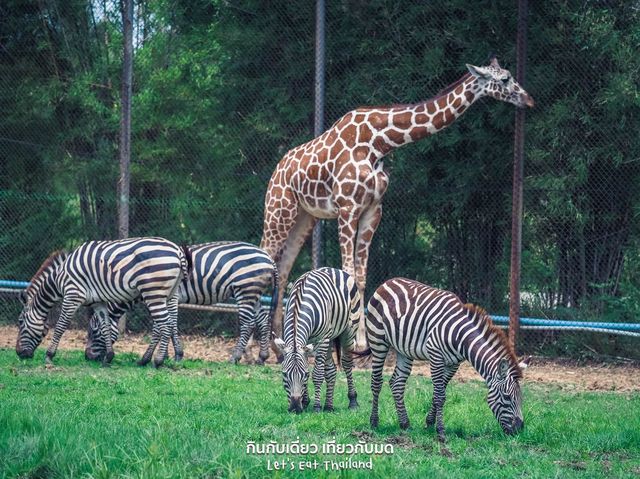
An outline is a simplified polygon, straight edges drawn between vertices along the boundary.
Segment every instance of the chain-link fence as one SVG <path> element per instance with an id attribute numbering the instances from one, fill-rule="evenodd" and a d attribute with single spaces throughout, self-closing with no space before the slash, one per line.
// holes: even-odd
<path id="1" fill-rule="evenodd" d="M 266 184 L 283 153 L 313 137 L 315 1 L 267 2 L 261 0 L 140 2 L 134 2 L 134 76 L 130 235 L 160 235 L 175 241 L 191 243 L 215 240 L 260 242 Z M 637 323 L 640 310 L 640 138 L 639 92 L 640 6 L 637 1 L 530 1 L 528 25 L 527 89 L 537 102 L 526 118 L 522 275 L 522 316 Z M 86 240 L 115 238 L 117 231 L 118 138 L 122 37 L 120 3 L 88 0 L 26 2 L 9 0 L 0 7 L 0 73 L 2 77 L 0 131 L 0 280 L 28 280 L 52 249 L 73 247 Z M 392 276 L 404 276 L 457 292 L 463 300 L 480 304 L 494 314 L 508 314 L 514 107 L 489 99 L 480 101 L 444 132 L 393 152 L 384 161 L 392 182 L 385 196 L 383 218 L 371 248 L 367 293 Z M 515 73 L 517 1 L 489 2 L 409 2 L 342 0 L 326 4 L 326 126 L 356 106 L 417 102 L 428 98 L 466 73 L 465 63 L 484 65 L 489 52 L 495 52 L 503 66 Z M 523 330 L 518 349 L 559 354 L 637 355 L 637 340 L 608 335 Z M 180 321 L 192 332 L 216 334 L 234 327 L 233 317 L 183 311 Z M 323 247 L 325 265 L 340 266 L 336 222 L 326 222 Z M 20 308 L 15 294 L 4 292 L 0 298 L 0 322 L 13 323 Z M 311 268 L 310 251 L 302 251 L 290 278 Z"/>

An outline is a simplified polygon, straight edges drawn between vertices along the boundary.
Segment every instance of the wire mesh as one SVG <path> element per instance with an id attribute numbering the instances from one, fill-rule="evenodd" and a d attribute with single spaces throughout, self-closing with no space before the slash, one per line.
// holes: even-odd
<path id="1" fill-rule="evenodd" d="M 315 1 L 267 2 L 257 0 L 149 2 L 135 1 L 130 235 L 160 235 L 177 242 L 194 243 L 217 240 L 261 241 L 264 192 L 275 165 L 288 149 L 313 138 Z M 640 151 L 638 103 L 638 2 L 553 0 L 529 5 L 527 89 L 538 103 L 526 116 L 522 277 L 522 313 L 527 316 L 629 322 L 637 321 L 640 311 L 640 221 Z M 0 7 L 4 20 L 0 26 L 0 78 L 7 87 L 0 91 L 0 279 L 27 280 L 53 249 L 74 247 L 86 240 L 116 238 L 120 77 L 122 62 L 122 22 L 119 2 L 79 0 L 7 1 Z M 392 181 L 383 202 L 384 216 L 371 247 L 367 293 L 392 276 L 404 276 L 447 289 L 495 314 L 508 313 L 514 106 L 486 99 L 473 106 L 452 126 L 432 137 L 394 151 L 384 161 Z M 326 3 L 326 71 L 325 126 L 357 106 L 417 102 L 428 98 L 467 72 L 465 63 L 482 65 L 491 51 L 515 74 L 516 2 L 408 2 L 344 0 Z M 523 330 L 518 349 L 556 354 L 602 354 L 638 357 L 633 339 Z M 234 316 L 185 311 L 181 326 L 191 333 L 218 334 L 236 330 Z M 323 258 L 331 266 L 341 265 L 335 222 L 327 221 L 324 230 Z M 13 323 L 20 308 L 15 294 L 1 293 L 0 322 Z M 311 268 L 310 249 L 302 250 L 290 279 Z M 145 330 L 145 314 L 130 327 Z"/>

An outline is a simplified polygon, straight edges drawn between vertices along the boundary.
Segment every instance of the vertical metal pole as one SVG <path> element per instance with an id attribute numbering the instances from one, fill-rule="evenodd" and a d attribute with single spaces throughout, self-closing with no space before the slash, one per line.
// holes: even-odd
<path id="1" fill-rule="evenodd" d="M 129 213 L 130 179 L 131 133 L 132 78 L 133 68 L 133 0 L 122 0 L 121 6 L 124 40 L 123 69 L 121 91 L 121 119 L 119 160 L 120 164 L 120 173 L 118 183 L 118 238 L 126 238 L 129 234 Z"/>
<path id="2" fill-rule="evenodd" d="M 325 0 L 316 0 L 315 70 L 315 103 L 314 126 L 314 136 L 316 137 L 323 133 L 324 129 L 324 109 L 325 87 Z M 312 265 L 315 270 L 323 265 L 322 250 L 322 233 L 323 227 L 322 220 L 319 220 L 314 228 L 312 238 Z"/>
<path id="3" fill-rule="evenodd" d="M 523 210 L 523 168 L 524 164 L 525 114 L 525 108 L 517 108 L 515 115 L 514 150 L 512 212 L 512 238 L 511 249 L 509 335 L 509 340 L 515 350 L 520 323 L 520 293 L 522 214 Z M 518 0 L 517 59 L 516 78 L 519 84 L 524 87 L 525 81 L 528 0 Z"/>

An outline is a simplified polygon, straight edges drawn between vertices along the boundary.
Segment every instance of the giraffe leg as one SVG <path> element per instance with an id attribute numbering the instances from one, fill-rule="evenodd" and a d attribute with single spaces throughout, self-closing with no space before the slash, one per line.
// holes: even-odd
<path id="1" fill-rule="evenodd" d="M 312 231 L 317 219 L 305 211 L 300 209 L 295 222 L 282 249 L 282 253 L 276 261 L 278 267 L 279 279 L 278 303 L 272 322 L 272 329 L 276 337 L 282 337 L 283 299 L 289 274 L 296 258 L 299 252 Z M 272 349 L 277 356 L 280 363 L 283 357 L 281 353 L 272 342 Z"/>
<path id="2" fill-rule="evenodd" d="M 379 203 L 366 210 L 360 217 L 358 227 L 358 232 L 356 241 L 355 262 L 355 280 L 360 294 L 361 300 L 360 323 L 359 321 L 356 337 L 356 345 L 359 351 L 366 348 L 366 329 L 364 312 L 365 298 L 365 292 L 369 251 L 373 236 L 377 229 L 382 217 L 382 205 Z"/>
<path id="3" fill-rule="evenodd" d="M 52 364 L 52 361 L 56 353 L 62 335 L 66 330 L 71 319 L 83 301 L 83 298 L 76 294 L 67 294 L 64 298 L 62 304 L 60 316 L 55 326 L 53 337 L 51 342 L 46 352 L 45 363 L 48 365 Z"/>
<path id="4" fill-rule="evenodd" d="M 401 429 L 407 429 L 410 424 L 404 402 L 404 393 L 407 379 L 411 372 L 413 360 L 399 353 L 398 352 L 395 370 L 390 380 L 390 385 L 394 399 Z"/>

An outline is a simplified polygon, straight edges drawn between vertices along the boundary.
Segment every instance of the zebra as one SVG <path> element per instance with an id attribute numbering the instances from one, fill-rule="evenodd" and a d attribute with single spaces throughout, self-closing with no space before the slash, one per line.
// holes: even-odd
<path id="1" fill-rule="evenodd" d="M 274 342 L 276 346 L 284 355 L 282 366 L 284 387 L 289 401 L 289 412 L 301 413 L 310 403 L 307 389 L 308 373 L 307 354 L 313 352 L 313 345 L 316 345 L 313 379 L 315 396 L 314 401 L 314 411 L 318 413 L 321 409 L 321 386 L 325 379 L 327 383 L 324 411 L 333 411 L 333 395 L 336 377 L 336 367 L 333 360 L 330 344 L 332 340 L 336 347 L 338 359 L 346 375 L 348 386 L 349 409 L 358 408 L 357 396 L 352 377 L 353 360 L 352 355 L 359 316 L 361 301 L 357 286 L 353 278 L 344 271 L 326 267 L 307 272 L 295 282 L 287 306 L 284 322 L 284 339 L 276 338 Z"/>
<path id="2" fill-rule="evenodd" d="M 271 325 L 270 320 L 276 305 L 278 278 L 277 267 L 269 255 L 264 251 L 250 243 L 225 241 L 188 246 L 193 264 L 193 274 L 181 282 L 178 289 L 178 303 L 198 305 L 208 305 L 223 302 L 234 298 L 239 309 L 240 334 L 229 362 L 237 363 L 243 355 L 254 327 L 260 343 L 259 364 L 263 364 L 269 355 Z M 105 352 L 105 336 L 102 331 L 101 320 L 98 314 L 94 314 L 89 322 L 85 355 L 86 359 L 101 359 Z M 113 305 L 108 312 L 112 343 L 118 339 L 118 320 L 132 305 L 123 306 Z M 273 289 L 270 309 L 260 308 L 260 298 L 270 284 Z M 177 332 L 172 337 L 177 360 L 182 359 L 182 347 Z"/>
<path id="3" fill-rule="evenodd" d="M 378 399 L 382 384 L 383 368 L 389 349 L 393 348 L 397 354 L 396 366 L 390 382 L 401 429 L 409 428 L 409 421 L 404 403 L 404 392 L 407 379 L 411 372 L 413 360 L 429 360 L 434 391 L 432 405 L 426 417 L 426 427 L 436 424 L 437 437 L 441 443 L 445 442 L 443 411 L 446 387 L 463 360 L 467 359 L 485 380 L 489 390 L 488 403 L 504 432 L 511 435 L 520 431 L 525 426 L 521 409 L 522 397 L 519 382 L 522 378 L 522 369 L 527 368 L 530 357 L 519 363 L 503 331 L 496 327 L 483 309 L 475 305 L 465 304 L 453 293 L 431 287 L 410 279 L 396 278 L 387 281 L 377 288 L 368 304 L 367 325 L 367 337 L 369 348 L 355 355 L 362 357 L 372 356 L 371 390 L 373 395 L 370 422 L 373 429 L 378 426 Z"/>
<path id="4" fill-rule="evenodd" d="M 45 363 L 51 364 L 61 338 L 76 310 L 82 305 L 92 305 L 101 318 L 107 317 L 109 308 L 124 306 L 139 296 L 148 308 L 154 323 L 152 341 L 138 364 L 145 366 L 150 360 L 159 341 L 159 351 L 153 362 L 157 366 L 162 364 L 167 354 L 168 340 L 176 327 L 178 298 L 177 287 L 181 280 L 190 274 L 191 262 L 189 251 L 163 238 L 149 237 L 108 241 L 93 241 L 85 242 L 70 253 L 63 251 L 55 251 L 47 258 L 33 277 L 25 295 L 24 307 L 18 319 L 19 332 L 16 344 L 16 352 L 20 358 L 32 358 L 35 350 L 48 332 L 47 315 L 55 303 L 62 300 L 60 317 L 56 324 L 53 337 L 46 353 Z M 111 342 L 106 343 L 106 362 L 113 357 Z M 102 327 L 107 332 L 109 326 L 105 323 Z"/>

